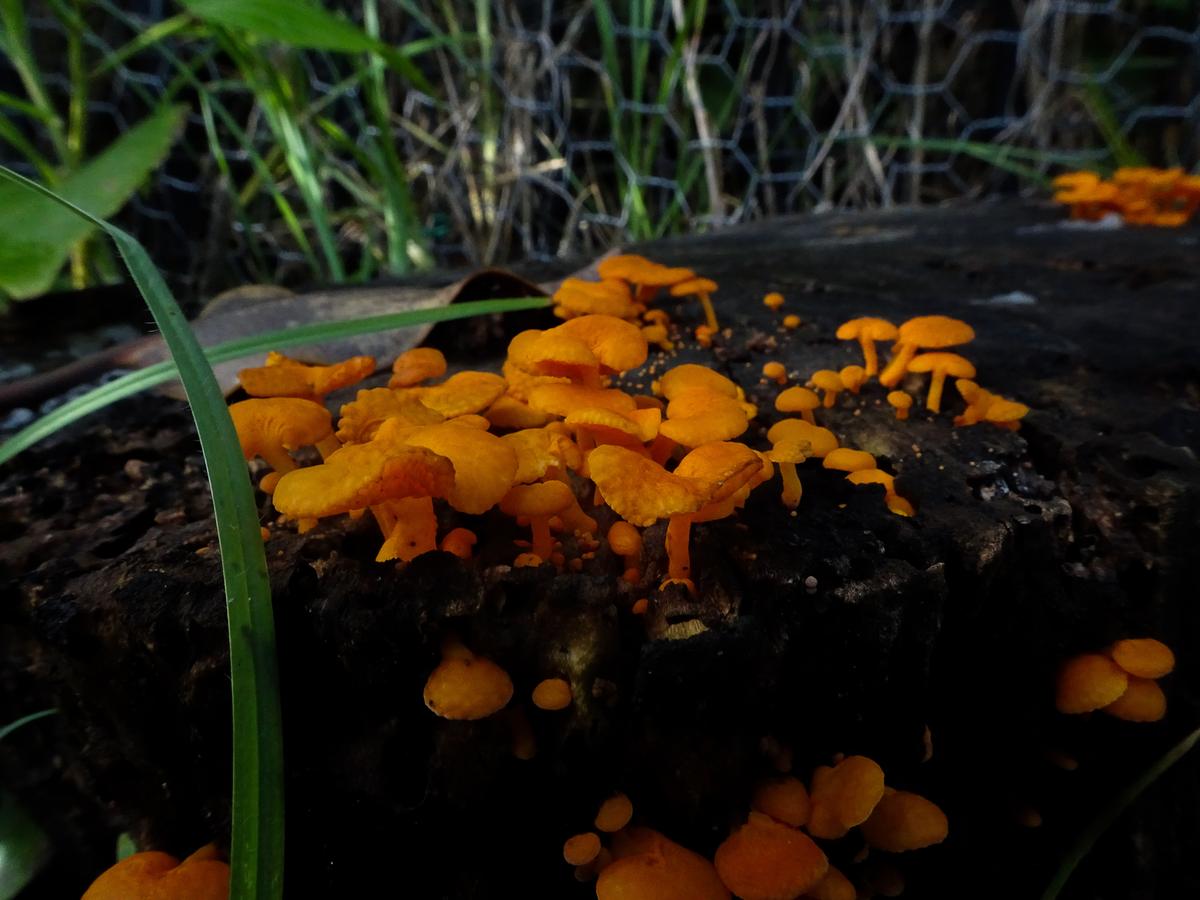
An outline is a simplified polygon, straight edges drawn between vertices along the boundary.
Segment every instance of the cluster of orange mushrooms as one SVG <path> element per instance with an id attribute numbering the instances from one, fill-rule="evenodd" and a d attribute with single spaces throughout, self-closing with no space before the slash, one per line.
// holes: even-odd
<path id="1" fill-rule="evenodd" d="M 1106 180 L 1094 172 L 1082 171 L 1065 173 L 1053 179 L 1054 201 L 1070 206 L 1071 218 L 1092 221 L 1099 220 L 1110 214 L 1119 215 L 1127 224 L 1166 227 L 1178 227 L 1187 223 L 1200 207 L 1200 175 L 1189 175 L 1179 168 L 1161 169 L 1149 167 L 1120 167 Z"/>
<path id="2" fill-rule="evenodd" d="M 1115 642 L 1103 652 L 1079 654 L 1067 660 L 1059 670 L 1056 688 L 1056 707 L 1064 714 L 1083 714 L 1100 710 L 1119 719 L 1134 722 L 1157 722 L 1166 715 L 1167 699 L 1157 680 L 1174 670 L 1175 656 L 1167 645 L 1153 638 L 1127 638 Z"/>
<path id="3" fill-rule="evenodd" d="M 593 830 L 574 835 L 565 841 L 562 854 L 580 880 L 596 879 L 597 900 L 728 900 L 732 895 L 745 900 L 855 900 L 859 895 L 854 883 L 831 863 L 815 840 L 834 841 L 848 837 L 856 827 L 862 848 L 854 860 L 861 864 L 872 849 L 892 854 L 924 848 L 944 841 L 948 833 L 948 821 L 940 808 L 920 795 L 886 786 L 882 767 L 864 755 L 838 758 L 832 766 L 817 766 L 808 784 L 789 774 L 763 781 L 754 789 L 745 821 L 735 827 L 717 849 L 712 862 L 645 825 L 631 825 L 634 809 L 627 796 L 619 793 L 603 801 L 595 817 Z M 894 867 L 878 867 L 869 879 L 887 882 L 886 896 L 896 896 L 904 881 Z"/>

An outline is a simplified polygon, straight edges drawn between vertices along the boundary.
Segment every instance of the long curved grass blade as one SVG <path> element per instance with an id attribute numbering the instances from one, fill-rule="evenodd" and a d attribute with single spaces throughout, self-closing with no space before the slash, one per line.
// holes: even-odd
<path id="1" fill-rule="evenodd" d="M 0 728 L 0 742 L 11 734 L 21 728 L 33 722 L 58 713 L 57 709 L 51 708 L 32 713 L 17 719 Z"/>
<path id="2" fill-rule="evenodd" d="M 402 312 L 327 323 L 319 323 L 262 333 L 214 345 L 204 351 L 209 363 L 217 363 L 260 352 L 444 321 L 546 307 L 552 301 L 541 297 L 472 301 L 426 310 L 410 310 Z M 16 433 L 0 445 L 0 465 L 49 436 L 85 416 L 123 399 L 178 377 L 178 371 L 171 361 L 154 364 L 119 377 L 63 404 Z"/>
<path id="3" fill-rule="evenodd" d="M 1141 794 L 1189 752 L 1200 740 L 1200 728 L 1186 736 L 1115 797 L 1091 822 L 1063 859 L 1048 887 L 1042 895 L 1040 900 L 1056 900 L 1072 874 L 1100 837 Z"/>
<path id="4" fill-rule="evenodd" d="M 233 719 L 233 771 L 230 900 L 282 900 L 284 835 L 283 748 L 270 587 L 254 498 L 232 421 L 210 366 L 164 280 L 141 245 L 130 234 L 78 208 L 42 186 L 0 166 L 0 176 L 50 198 L 104 229 L 114 241 L 167 343 L 188 396 L 207 469 L 220 548 L 228 617 Z"/>

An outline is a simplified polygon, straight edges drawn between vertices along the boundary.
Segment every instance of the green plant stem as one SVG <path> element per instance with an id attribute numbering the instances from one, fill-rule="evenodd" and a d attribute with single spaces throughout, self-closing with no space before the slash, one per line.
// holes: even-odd
<path id="1" fill-rule="evenodd" d="M 56 714 L 59 710 L 51 708 L 43 710 L 23 716 L 1 727 L 0 728 L 0 742 L 16 731 L 25 726 L 39 720 Z"/>

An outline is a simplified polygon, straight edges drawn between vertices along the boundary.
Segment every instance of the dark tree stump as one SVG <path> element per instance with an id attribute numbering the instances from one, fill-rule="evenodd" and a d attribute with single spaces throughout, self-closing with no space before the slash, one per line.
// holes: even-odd
<path id="1" fill-rule="evenodd" d="M 1020 432 L 951 427 L 949 414 L 896 423 L 877 384 L 822 417 L 845 442 L 874 453 L 919 511 L 913 520 L 888 514 L 879 488 L 850 486 L 833 472 L 808 471 L 798 518 L 780 507 L 777 481 L 758 490 L 740 516 L 693 529 L 699 599 L 654 589 L 664 572 L 661 525 L 647 531 L 646 582 L 636 590 L 617 582 L 621 562 L 602 550 L 580 575 L 508 568 L 516 529 L 497 514 L 471 524 L 485 539 L 478 565 L 431 553 L 403 569 L 371 562 L 377 540 L 366 522 L 329 521 L 305 537 L 277 528 L 268 544 L 281 654 L 288 764 L 288 895 L 355 896 L 396 877 L 419 897 L 589 896 L 558 855 L 564 837 L 588 827 L 597 803 L 614 788 L 630 793 L 639 819 L 708 854 L 747 807 L 750 786 L 771 769 L 761 750 L 767 737 L 792 747 L 800 776 L 838 751 L 871 755 L 897 785 L 930 795 L 951 817 L 947 844 L 897 859 L 913 897 L 1034 897 L 1086 821 L 1170 744 L 1198 725 L 1200 450 L 1200 231 L 1069 229 L 1058 210 L 1008 204 L 781 220 L 643 248 L 653 259 L 690 266 L 720 282 L 719 312 L 732 337 L 657 364 L 712 363 L 743 385 L 762 412 L 745 440 L 761 447 L 777 387 L 759 383 L 762 363 L 775 359 L 802 373 L 856 362 L 857 348 L 834 339 L 836 325 L 852 315 L 952 314 L 972 322 L 979 336 L 966 350 L 985 386 L 1034 407 Z M 224 607 L 202 463 L 186 409 L 148 396 L 129 401 L 30 452 L 0 473 L 0 642 L 0 721 L 51 703 L 63 713 L 0 744 L 4 778 L 48 827 L 78 888 L 110 861 L 112 836 L 124 828 L 152 846 L 182 853 L 228 831 L 229 707 Z M 1200 894 L 1195 865 L 1200 764 L 1189 757 L 1117 824 L 1078 874 L 1068 896 L 1128 899 Z M 502 716 L 472 724 L 441 722 L 421 705 L 421 688 L 448 630 L 510 670 L 521 699 L 547 674 L 569 675 L 578 701 L 567 713 L 531 713 L 540 751 L 531 763 L 512 759 Z M 1062 658 L 1126 635 L 1158 635 L 1177 650 L 1179 669 L 1165 680 L 1171 710 L 1154 726 L 1054 712 L 1054 671 Z M 434 338 L 460 366 L 498 365 L 507 336 L 492 324 L 438 328 Z M 778 289 L 805 324 L 787 333 L 760 299 Z M 1066 774 L 1046 762 L 1052 749 L 1078 757 L 1080 770 Z M 1013 820 L 1026 805 L 1042 812 L 1044 827 L 1025 830 Z M 687 329 L 699 322 L 698 310 L 679 306 L 672 314 Z M 639 595 L 653 598 L 645 622 L 627 611 Z M 548 314 L 505 323 L 509 329 L 552 324 Z"/>

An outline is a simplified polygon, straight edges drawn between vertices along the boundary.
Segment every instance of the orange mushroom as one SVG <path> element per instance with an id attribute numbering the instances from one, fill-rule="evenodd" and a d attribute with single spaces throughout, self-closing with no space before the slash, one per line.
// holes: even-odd
<path id="1" fill-rule="evenodd" d="M 878 360 L 875 345 L 875 341 L 892 341 L 898 337 L 898 330 L 894 324 L 884 319 L 875 317 L 860 317 L 848 321 L 839 326 L 836 333 L 837 338 L 841 340 L 858 340 L 863 353 L 865 374 L 868 378 L 878 374 Z"/>
<path id="2" fill-rule="evenodd" d="M 810 457 L 823 459 L 839 447 L 838 439 L 830 430 L 803 420 L 789 418 L 781 420 L 768 430 L 767 439 L 774 444 L 784 440 L 796 441 L 809 444 L 811 449 L 809 453 Z"/>
<path id="3" fill-rule="evenodd" d="M 215 845 L 210 844 L 194 853 L 181 862 L 170 854 L 154 851 L 135 853 L 118 862 L 99 876 L 84 893 L 82 900 L 187 900 L 227 900 L 229 892 L 230 869 L 228 864 L 219 858 Z"/>
<path id="4" fill-rule="evenodd" d="M 714 333 L 720 329 L 710 295 L 718 289 L 717 283 L 711 279 L 700 277 L 694 277 L 687 280 L 675 283 L 670 288 L 669 294 L 674 297 L 684 297 L 694 295 L 699 298 L 704 311 L 706 326 Z"/>
<path id="5" fill-rule="evenodd" d="M 1153 722 L 1161 720 L 1166 714 L 1167 703 L 1165 695 L 1161 688 L 1153 679 L 1130 676 L 1126 690 L 1115 700 L 1102 708 L 1104 712 L 1117 718 L 1133 722 Z"/>
<path id="6" fill-rule="evenodd" d="M 388 384 L 389 388 L 410 387 L 428 379 L 441 377 L 446 373 L 447 365 L 444 355 L 438 349 L 426 347 L 417 347 L 398 355 L 392 366 L 393 374 Z"/>
<path id="7" fill-rule="evenodd" d="M 598 831 L 609 833 L 617 832 L 626 827 L 631 819 L 633 812 L 633 805 L 627 796 L 623 793 L 618 793 L 606 799 L 601 805 L 594 820 L 594 825 Z"/>
<path id="8" fill-rule="evenodd" d="M 409 388 L 399 392 L 401 397 L 419 400 L 425 406 L 436 411 L 448 419 L 464 415 L 480 413 L 487 409 L 506 392 L 507 384 L 504 378 L 493 373 L 462 370 L 438 385 Z"/>
<path id="9" fill-rule="evenodd" d="M 564 319 L 591 314 L 604 314 L 628 320 L 635 319 L 643 307 L 637 303 L 627 283 L 621 280 L 609 278 L 596 282 L 573 278 L 566 278 L 552 297 L 555 307 L 555 314 Z"/>
<path id="10" fill-rule="evenodd" d="M 531 553 L 548 562 L 554 550 L 554 542 L 548 520 L 569 508 L 576 500 L 569 486 L 560 481 L 553 480 L 533 484 L 513 486 L 500 501 L 500 510 L 511 517 L 527 517 L 532 531 Z"/>
<path id="11" fill-rule="evenodd" d="M 564 860 L 569 864 L 578 866 L 590 863 L 598 856 L 602 848 L 599 836 L 592 831 L 572 836 L 564 843 L 563 852 Z"/>
<path id="12" fill-rule="evenodd" d="M 797 328 L 802 324 L 802 320 L 800 316 L 795 314 L 789 314 L 784 316 L 782 323 L 783 327 L 788 330 L 793 330 Z"/>
<path id="13" fill-rule="evenodd" d="M 831 865 L 823 879 L 803 896 L 809 900 L 855 900 L 859 895 L 853 883 L 841 872 Z"/>
<path id="14" fill-rule="evenodd" d="M 869 817 L 860 827 L 868 846 L 892 853 L 906 852 L 930 846 L 944 841 L 948 834 L 948 821 L 944 813 L 936 804 L 917 794 L 905 791 L 892 790 L 888 788 Z"/>
<path id="15" fill-rule="evenodd" d="M 402 425 L 415 427 L 442 423 L 445 417 L 441 413 L 427 407 L 417 399 L 403 395 L 389 388 L 359 389 L 355 400 L 341 407 L 337 435 L 342 443 L 362 443 L 372 440 L 383 422 L 389 419 L 399 419 Z"/>
<path id="16" fill-rule="evenodd" d="M 1129 676 L 1110 657 L 1099 654 L 1089 653 L 1070 658 L 1060 669 L 1057 677 L 1056 694 L 1056 708 L 1064 714 L 1078 714 L 1093 711 L 1106 706 L 1118 699 L 1128 688 Z"/>
<path id="17" fill-rule="evenodd" d="M 786 367 L 782 364 L 776 361 L 772 361 L 764 364 L 762 371 L 763 376 L 774 381 L 781 386 L 785 385 L 788 379 Z"/>
<path id="18" fill-rule="evenodd" d="M 831 408 L 835 405 L 837 397 L 845 388 L 840 375 L 832 370 L 825 369 L 814 372 L 811 376 L 809 383 L 824 391 L 823 404 L 825 408 Z"/>
<path id="19" fill-rule="evenodd" d="M 632 525 L 624 521 L 617 521 L 610 528 L 607 535 L 608 544 L 612 552 L 623 558 L 624 566 L 623 579 L 632 584 L 637 584 L 640 579 L 640 558 L 642 550 L 642 538 L 640 532 Z"/>
<path id="20" fill-rule="evenodd" d="M 320 400 L 333 391 L 350 386 L 374 373 L 375 359 L 369 356 L 356 356 L 332 365 L 324 366 L 310 366 L 273 352 L 268 355 L 266 366 L 241 370 L 237 375 L 245 391 L 253 397 L 293 397 Z"/>
<path id="21" fill-rule="evenodd" d="M 944 383 L 947 376 L 968 379 L 973 378 L 976 373 L 974 365 L 968 360 L 957 354 L 946 352 L 932 352 L 915 356 L 909 363 L 907 368 L 908 372 L 931 373 L 931 381 L 927 396 L 926 408 L 935 413 L 939 412 Z"/>
<path id="22" fill-rule="evenodd" d="M 812 445 L 806 441 L 790 440 L 785 438 L 774 443 L 771 451 L 766 456 L 773 462 L 779 465 L 783 486 L 781 497 L 783 505 L 790 509 L 798 508 L 802 495 L 802 485 L 797 474 L 796 465 L 805 461 L 812 455 Z"/>
<path id="23" fill-rule="evenodd" d="M 795 386 L 784 390 L 776 397 L 775 406 L 777 411 L 787 413 L 799 412 L 805 421 L 815 425 L 813 410 L 822 404 L 817 394 L 807 388 Z"/>
<path id="24" fill-rule="evenodd" d="M 857 472 L 863 470 L 872 470 L 877 468 L 875 458 L 865 451 L 849 448 L 841 447 L 827 453 L 823 459 L 823 467 L 849 473 Z"/>
<path id="25" fill-rule="evenodd" d="M 1130 675 L 1148 679 L 1156 679 L 1167 675 L 1174 669 L 1175 661 L 1174 654 L 1167 645 L 1155 639 L 1148 638 L 1120 639 L 1109 648 L 1109 654 L 1118 665 Z"/>
<path id="26" fill-rule="evenodd" d="M 507 706 L 513 692 L 513 685 L 507 673 L 492 661 L 476 655 L 456 641 L 448 641 L 443 648 L 442 660 L 430 675 L 424 687 L 424 701 L 426 706 L 439 717 L 452 720 L 478 720 L 492 715 Z"/>
<path id="27" fill-rule="evenodd" d="M 616 860 L 602 870 L 596 885 L 596 900 L 730 900 L 730 893 L 722 883 L 712 863 L 695 853 L 648 828 L 626 828 L 614 835 L 613 850 Z"/>
<path id="28" fill-rule="evenodd" d="M 898 330 L 898 338 L 893 348 L 893 356 L 879 376 L 880 383 L 886 387 L 895 388 L 907 370 L 909 362 L 919 349 L 931 349 L 935 350 L 966 343 L 974 339 L 974 330 L 965 322 L 942 315 L 931 315 L 913 318 L 903 323 Z"/>
<path id="29" fill-rule="evenodd" d="M 828 861 L 818 846 L 804 833 L 756 812 L 751 812 L 746 823 L 736 828 L 717 849 L 714 859 L 716 870 L 725 886 L 742 900 L 786 900 L 797 897 L 819 884 L 828 871 Z"/>
<path id="30" fill-rule="evenodd" d="M 856 395 L 860 393 L 861 388 L 868 378 L 864 367 L 856 365 L 846 365 L 838 373 L 842 383 L 847 390 Z"/>
<path id="31" fill-rule="evenodd" d="M 850 829 L 868 818 L 884 793 L 884 773 L 877 763 L 864 756 L 847 756 L 832 767 L 819 767 L 814 772 L 810 789 L 811 809 L 807 830 L 815 837 L 829 839 L 840 838 Z"/>
<path id="32" fill-rule="evenodd" d="M 785 299 L 781 293 L 775 292 L 770 292 L 764 296 L 763 301 L 764 306 L 773 311 L 777 311 L 785 304 Z"/>
<path id="33" fill-rule="evenodd" d="M 752 808 L 782 823 L 796 828 L 803 827 L 808 821 L 811 810 L 811 804 L 808 792 L 803 782 L 791 775 L 762 782 L 755 790 L 751 802 Z"/>
<path id="34" fill-rule="evenodd" d="M 571 705 L 573 698 L 570 683 L 561 678 L 549 678 L 540 682 L 535 687 L 531 696 L 532 701 L 537 708 L 548 711 L 558 711 L 566 708 Z"/>
<path id="35" fill-rule="evenodd" d="M 441 551 L 450 553 L 464 560 L 469 560 L 472 555 L 472 549 L 477 541 L 476 534 L 467 528 L 457 527 L 448 532 L 443 538 L 440 547 Z"/>
<path id="36" fill-rule="evenodd" d="M 887 401 L 896 411 L 895 415 L 897 420 L 906 420 L 913 403 L 913 397 L 904 391 L 896 390 L 888 393 L 886 397 Z"/>
<path id="37" fill-rule="evenodd" d="M 332 433 L 331 416 L 327 409 L 319 403 L 299 398 L 280 397 L 246 400 L 231 405 L 229 409 L 244 456 L 248 460 L 258 456 L 266 460 L 275 472 L 285 474 L 294 470 L 297 466 L 287 451 L 314 444 L 324 453 L 336 450 L 339 445 Z"/>

